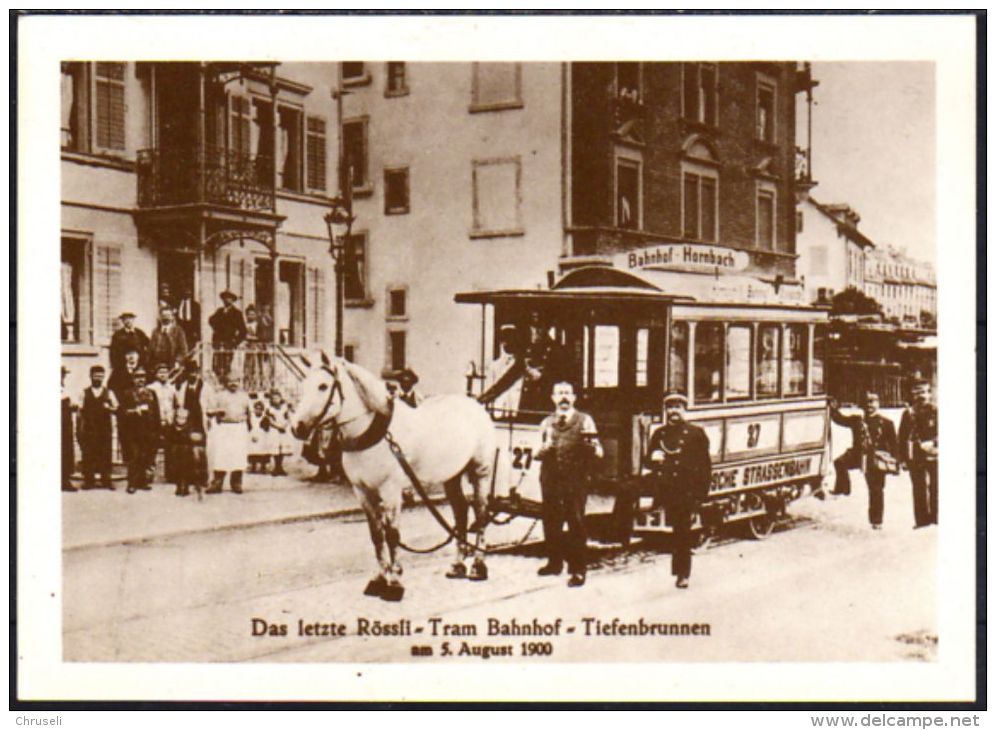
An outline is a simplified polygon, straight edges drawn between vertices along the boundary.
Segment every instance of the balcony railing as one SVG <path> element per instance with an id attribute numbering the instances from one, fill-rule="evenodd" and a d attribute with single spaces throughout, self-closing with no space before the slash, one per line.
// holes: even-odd
<path id="1" fill-rule="evenodd" d="M 196 153 L 157 149 L 146 149 L 138 152 L 138 205 L 147 208 L 188 204 L 205 203 L 253 211 L 273 211 L 275 206 L 275 192 L 272 158 L 227 149 L 210 147 L 205 149 L 203 157 Z"/>

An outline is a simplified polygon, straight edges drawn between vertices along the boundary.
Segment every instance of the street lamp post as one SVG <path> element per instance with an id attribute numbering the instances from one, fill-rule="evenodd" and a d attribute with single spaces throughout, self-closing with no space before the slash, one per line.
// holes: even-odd
<path id="1" fill-rule="evenodd" d="M 331 210 L 324 217 L 328 230 L 330 242 L 330 253 L 333 259 L 336 284 L 335 291 L 335 357 L 343 357 L 343 322 L 345 274 L 345 263 L 347 248 L 350 244 L 351 229 L 354 218 L 352 214 L 349 197 L 338 195 L 331 202 Z"/>

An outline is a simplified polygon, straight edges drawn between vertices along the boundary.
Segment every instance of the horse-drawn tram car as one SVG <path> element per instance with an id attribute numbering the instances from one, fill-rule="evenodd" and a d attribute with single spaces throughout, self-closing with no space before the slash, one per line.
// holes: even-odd
<path id="1" fill-rule="evenodd" d="M 578 407 L 594 417 L 605 453 L 592 477 L 591 492 L 615 497 L 612 518 L 594 521 L 613 526 L 613 539 L 628 541 L 632 534 L 669 533 L 664 496 L 657 494 L 647 464 L 647 440 L 661 422 L 662 394 L 677 390 L 688 397 L 687 419 L 703 428 L 708 437 L 713 467 L 710 492 L 697 517 L 700 538 L 707 538 L 726 523 L 745 523 L 754 538 L 766 537 L 789 503 L 809 489 L 819 489 L 828 466 L 828 427 L 826 401 L 827 310 L 779 299 L 776 286 L 739 293 L 741 301 L 729 302 L 738 292 L 716 288 L 717 297 L 672 294 L 651 269 L 634 273 L 602 264 L 571 270 L 549 289 L 481 291 L 457 294 L 456 302 L 482 305 L 481 361 L 467 381 L 490 407 L 512 470 L 509 478 L 496 480 L 490 500 L 492 514 L 540 516 L 539 465 L 534 458 L 542 441 L 538 423 L 553 409 L 549 390 L 555 380 L 570 380 L 578 391 Z"/>

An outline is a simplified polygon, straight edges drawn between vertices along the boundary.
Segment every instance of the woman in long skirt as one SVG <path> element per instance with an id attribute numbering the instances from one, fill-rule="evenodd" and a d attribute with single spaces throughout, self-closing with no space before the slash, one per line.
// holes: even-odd
<path id="1" fill-rule="evenodd" d="M 211 410 L 207 415 L 214 420 L 215 424 L 212 428 L 208 441 L 208 460 L 213 473 L 211 488 L 207 489 L 208 494 L 221 493 L 226 473 L 230 473 L 230 488 L 233 493 L 242 494 L 242 477 L 248 461 L 249 437 L 248 423 L 249 411 L 249 399 L 247 394 L 239 389 L 239 382 L 235 377 L 228 377 L 225 390 L 219 393 Z"/>

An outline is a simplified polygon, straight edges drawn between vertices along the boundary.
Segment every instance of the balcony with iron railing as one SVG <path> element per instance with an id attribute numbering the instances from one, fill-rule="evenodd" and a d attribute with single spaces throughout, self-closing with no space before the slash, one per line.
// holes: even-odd
<path id="1" fill-rule="evenodd" d="M 272 158 L 225 148 L 207 147 L 203 153 L 155 148 L 140 150 L 137 157 L 138 183 L 138 204 L 140 208 L 159 208 L 195 204 L 206 204 L 248 211 L 273 212 L 275 208 L 275 184 Z"/>

